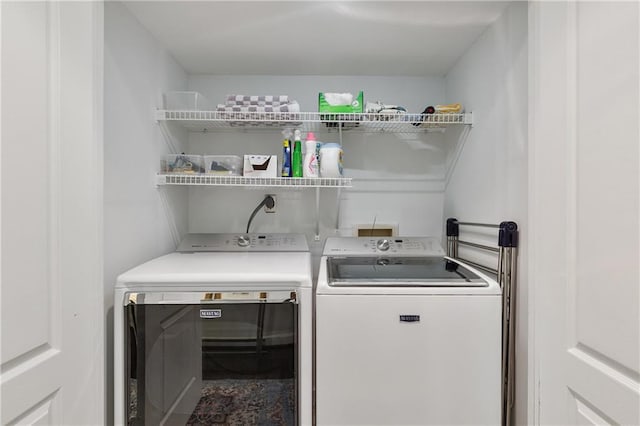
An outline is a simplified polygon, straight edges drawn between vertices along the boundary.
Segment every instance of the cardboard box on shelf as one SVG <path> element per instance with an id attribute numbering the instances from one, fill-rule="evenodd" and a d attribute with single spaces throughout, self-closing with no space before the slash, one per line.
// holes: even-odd
<path id="1" fill-rule="evenodd" d="M 276 155 L 259 155 L 249 154 L 244 156 L 243 176 L 250 177 L 278 177 L 278 161 Z"/>

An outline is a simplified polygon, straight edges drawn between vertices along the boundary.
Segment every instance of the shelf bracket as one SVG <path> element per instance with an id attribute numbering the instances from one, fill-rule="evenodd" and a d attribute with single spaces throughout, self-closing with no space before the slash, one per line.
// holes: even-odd
<path id="1" fill-rule="evenodd" d="M 339 230 L 340 220 L 340 215 L 341 199 L 341 195 L 342 189 L 338 188 L 336 192 L 337 192 L 337 197 L 336 216 L 335 227 L 336 231 Z"/>
<path id="2" fill-rule="evenodd" d="M 320 188 L 316 186 L 315 193 L 315 200 L 316 204 L 315 215 L 315 232 L 314 241 L 320 241 Z"/>
<path id="3" fill-rule="evenodd" d="M 464 124 L 466 125 L 470 125 L 472 128 L 474 124 L 473 116 L 473 112 L 467 112 L 469 113 L 464 113 Z"/>
<path id="4" fill-rule="evenodd" d="M 172 154 L 176 154 L 179 152 L 177 146 L 176 142 L 173 137 L 170 130 L 168 122 L 164 121 L 158 120 L 160 131 L 169 149 Z"/>

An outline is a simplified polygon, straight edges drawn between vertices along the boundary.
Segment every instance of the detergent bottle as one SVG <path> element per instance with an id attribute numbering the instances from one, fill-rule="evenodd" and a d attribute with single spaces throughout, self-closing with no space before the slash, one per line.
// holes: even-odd
<path id="1" fill-rule="evenodd" d="M 316 148 L 317 142 L 315 136 L 313 132 L 307 132 L 307 138 L 305 142 L 305 154 L 303 164 L 303 177 L 318 177 L 318 158 L 316 152 Z"/>
<path id="2" fill-rule="evenodd" d="M 292 177 L 291 157 L 292 157 L 290 138 L 291 140 L 291 131 L 288 129 L 286 129 L 282 132 L 284 137 L 283 144 L 283 156 L 281 174 L 282 177 Z"/>

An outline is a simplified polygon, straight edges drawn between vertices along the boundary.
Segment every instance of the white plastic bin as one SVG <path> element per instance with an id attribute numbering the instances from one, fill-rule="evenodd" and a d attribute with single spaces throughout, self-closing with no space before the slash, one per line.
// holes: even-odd
<path id="1" fill-rule="evenodd" d="M 232 155 L 204 155 L 204 163 L 205 173 L 210 174 L 219 175 L 242 176 L 243 168 L 243 157 Z"/>
<path id="2" fill-rule="evenodd" d="M 171 91 L 164 94 L 164 108 L 167 110 L 174 110 L 189 111 L 198 110 L 205 111 L 210 109 L 210 105 L 207 99 L 203 95 L 198 92 L 192 91 Z"/>
<path id="3" fill-rule="evenodd" d="M 184 154 L 168 154 L 162 156 L 161 163 L 161 173 L 178 173 L 197 174 L 204 173 L 204 168 L 203 157 L 200 155 Z"/>

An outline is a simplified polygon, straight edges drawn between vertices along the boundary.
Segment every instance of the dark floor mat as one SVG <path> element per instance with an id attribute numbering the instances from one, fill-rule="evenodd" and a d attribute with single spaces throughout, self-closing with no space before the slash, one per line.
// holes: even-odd
<path id="1" fill-rule="evenodd" d="M 278 426 L 295 424 L 295 396 L 293 379 L 275 380 L 226 380 L 204 381 L 203 385 L 202 396 L 187 424 L 192 425 L 209 425 L 213 426 L 224 425 L 269 425 Z"/>

